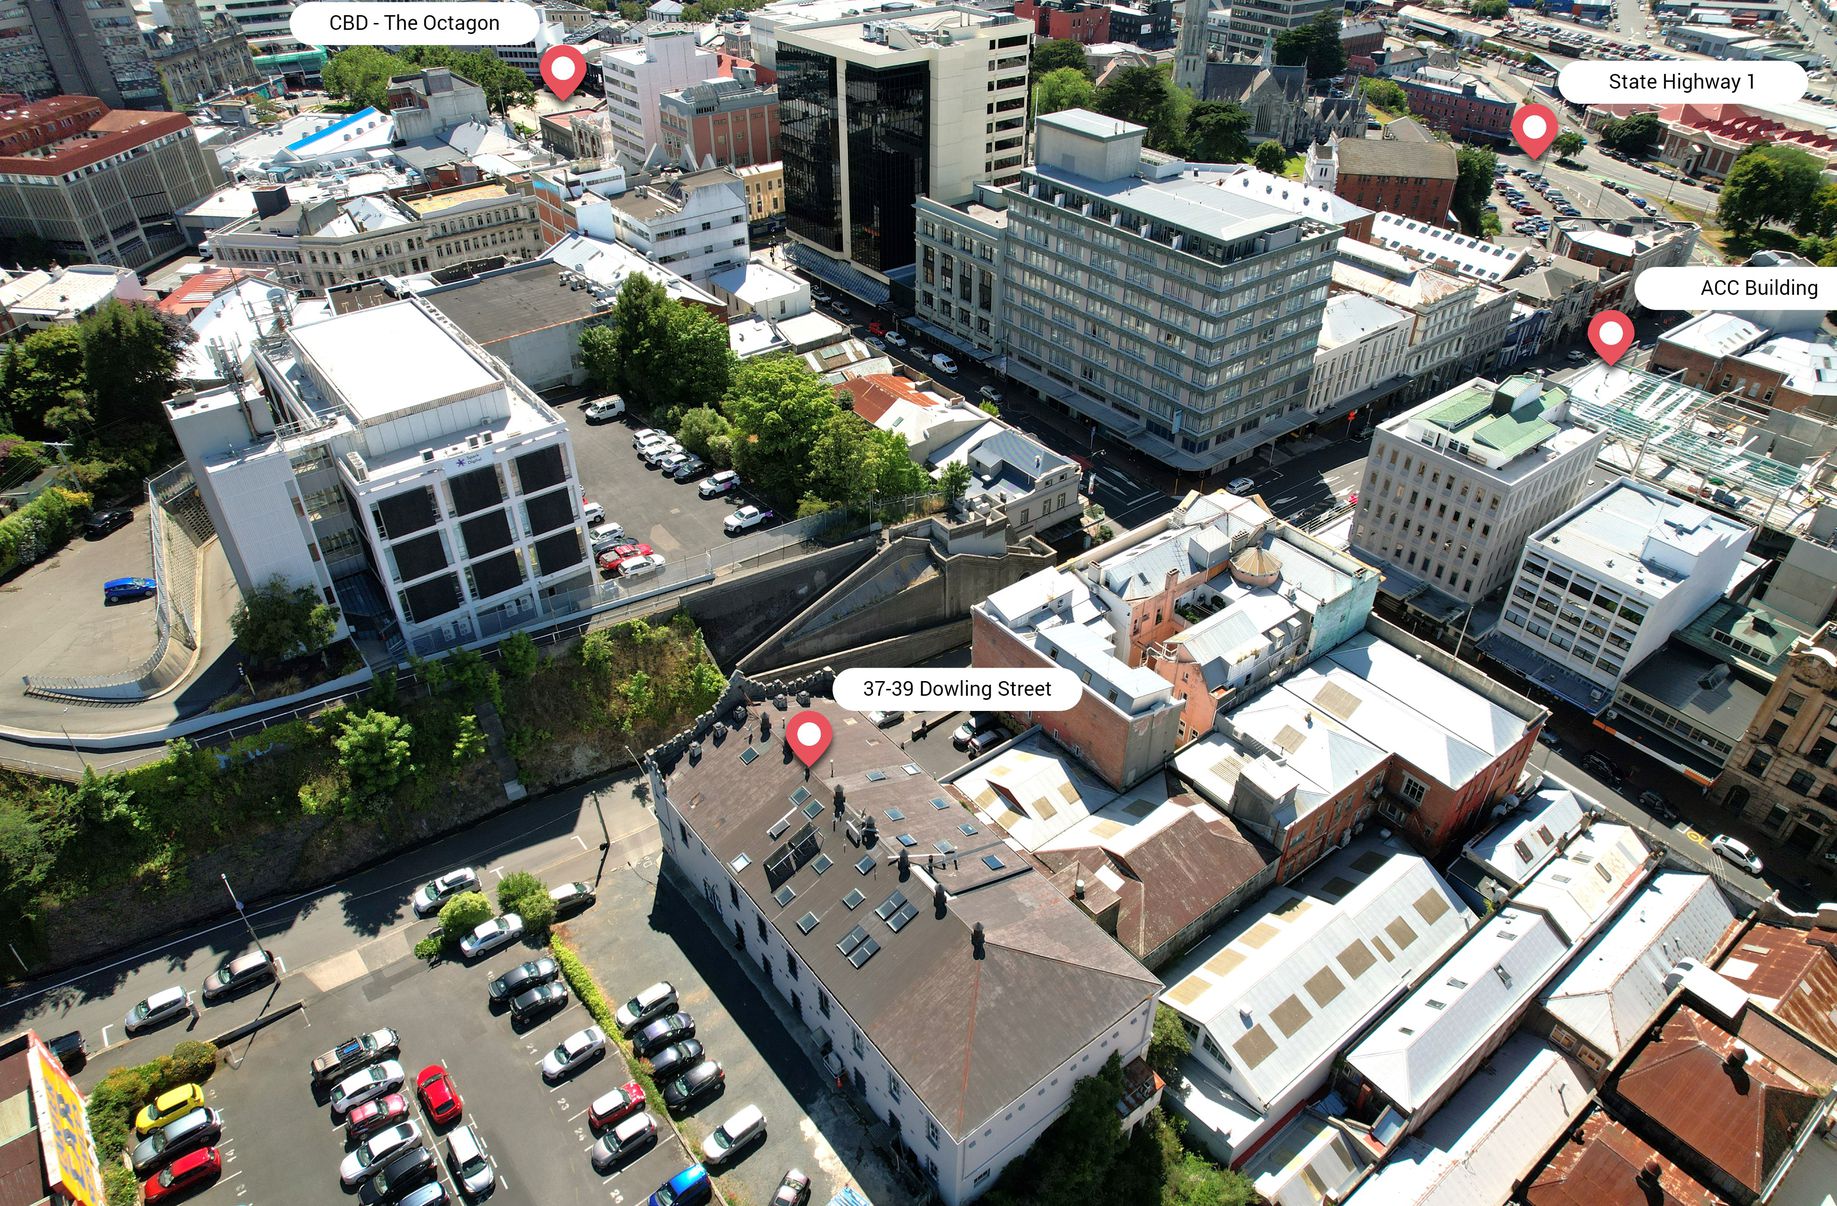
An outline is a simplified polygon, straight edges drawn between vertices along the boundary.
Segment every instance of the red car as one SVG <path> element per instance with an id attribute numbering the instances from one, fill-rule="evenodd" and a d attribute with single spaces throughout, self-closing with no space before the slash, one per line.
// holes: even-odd
<path id="1" fill-rule="evenodd" d="M 603 1095 L 592 1102 L 589 1111 L 590 1125 L 596 1129 L 604 1128 L 643 1109 L 646 1101 L 645 1091 L 637 1082 L 633 1081 Z"/>
<path id="2" fill-rule="evenodd" d="M 346 1141 L 361 1140 L 386 1127 L 402 1121 L 408 1112 L 408 1104 L 405 1096 L 396 1092 L 359 1105 L 349 1113 L 346 1124 Z"/>
<path id="3" fill-rule="evenodd" d="M 640 543 L 618 545 L 600 555 L 599 564 L 603 572 L 609 574 L 616 573 L 623 562 L 634 557 L 651 555 L 653 551 L 651 545 Z"/>
<path id="4" fill-rule="evenodd" d="M 208 1147 L 182 1156 L 167 1168 L 144 1183 L 143 1190 L 145 1202 L 168 1201 L 177 1198 L 218 1176 L 222 1167 L 220 1152 L 216 1147 Z"/>
<path id="5" fill-rule="evenodd" d="M 431 1065 L 421 1070 L 416 1079 L 417 1094 L 432 1123 L 438 1127 L 460 1119 L 463 1109 L 463 1101 L 445 1068 L 440 1065 Z"/>

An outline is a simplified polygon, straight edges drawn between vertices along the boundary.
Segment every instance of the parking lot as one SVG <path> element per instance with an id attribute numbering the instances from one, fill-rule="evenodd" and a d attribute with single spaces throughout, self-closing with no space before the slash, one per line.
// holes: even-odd
<path id="1" fill-rule="evenodd" d="M 155 646 L 154 601 L 150 598 L 105 606 L 101 584 L 115 577 L 152 575 L 152 563 L 145 505 L 136 508 L 134 521 L 96 541 L 85 540 L 80 532 L 56 554 L 14 576 L 2 588 L 8 601 L 0 611 L 0 668 L 15 685 L 23 675 L 35 674 L 80 676 L 115 673 L 144 659 Z"/>

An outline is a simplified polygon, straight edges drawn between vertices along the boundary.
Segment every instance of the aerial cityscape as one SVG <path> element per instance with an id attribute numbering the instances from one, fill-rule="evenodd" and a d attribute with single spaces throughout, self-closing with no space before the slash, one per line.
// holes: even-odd
<path id="1" fill-rule="evenodd" d="M 0 669 L 0 1206 L 1092 1206 L 1837 1206 L 1837 0 L 0 0 Z"/>

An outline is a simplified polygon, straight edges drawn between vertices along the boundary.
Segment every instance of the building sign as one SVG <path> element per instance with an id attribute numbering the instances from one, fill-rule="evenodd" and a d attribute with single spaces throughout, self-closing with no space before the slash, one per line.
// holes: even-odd
<path id="1" fill-rule="evenodd" d="M 48 1184 L 81 1206 L 105 1206 L 102 1178 L 89 1131 L 84 1100 L 59 1062 L 34 1033 L 28 1057 L 31 1086 Z"/>

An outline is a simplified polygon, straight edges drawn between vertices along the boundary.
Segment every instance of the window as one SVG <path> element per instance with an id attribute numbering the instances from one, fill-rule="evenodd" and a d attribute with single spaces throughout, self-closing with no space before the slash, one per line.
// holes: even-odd
<path id="1" fill-rule="evenodd" d="M 1820 736 L 1814 743 L 1807 755 L 1808 759 L 1819 766 L 1828 766 L 1833 751 L 1837 749 L 1837 743 L 1829 737 Z"/>
<path id="2" fill-rule="evenodd" d="M 730 883 L 729 887 L 730 893 L 730 901 L 733 906 L 737 907 L 739 903 L 738 891 L 736 885 Z"/>
<path id="3" fill-rule="evenodd" d="M 1786 721 L 1776 719 L 1770 723 L 1762 739 L 1765 744 L 1777 746 L 1786 733 L 1788 725 Z"/>
<path id="4" fill-rule="evenodd" d="M 936 1122 L 928 1116 L 926 1120 L 926 1137 L 929 1144 L 935 1148 L 939 1148 L 941 1141 L 941 1132 Z"/>
<path id="5" fill-rule="evenodd" d="M 865 1046 L 862 1035 L 858 1028 L 851 1026 L 851 1039 L 853 1052 L 858 1057 L 863 1057 L 865 1053 Z"/>
<path id="6" fill-rule="evenodd" d="M 1809 795 L 1815 783 L 1815 777 L 1808 771 L 1802 769 L 1794 772 L 1788 783 L 1790 790 L 1802 795 Z"/>
<path id="7" fill-rule="evenodd" d="M 887 1075 L 887 1092 L 890 1099 L 896 1103 L 902 1101 L 902 1088 L 896 1074 L 889 1067 Z"/>
<path id="8" fill-rule="evenodd" d="M 1757 776 L 1763 775 L 1771 761 L 1771 755 L 1768 751 L 1756 749 L 1752 753 L 1746 765 L 1746 771 L 1750 774 Z"/>
<path id="9" fill-rule="evenodd" d="M 825 990 L 819 988 L 818 993 L 818 1008 L 821 1015 L 826 1018 L 830 1016 L 830 1002 Z"/>
<path id="10" fill-rule="evenodd" d="M 798 965 L 794 956 L 790 951 L 786 951 L 786 966 L 787 974 L 792 981 L 797 981 L 799 978 L 799 970 Z"/>
<path id="11" fill-rule="evenodd" d="M 1780 712 L 1790 716 L 1796 716 L 1806 700 L 1799 693 L 1789 692 L 1782 700 L 1779 708 Z"/>
<path id="12" fill-rule="evenodd" d="M 1427 786 L 1406 773 L 1403 777 L 1400 794 L 1413 804 L 1420 804 L 1426 794 Z"/>
<path id="13" fill-rule="evenodd" d="M 767 939 L 767 925 L 763 916 L 756 917 L 756 926 L 759 939 L 763 942 Z"/>

